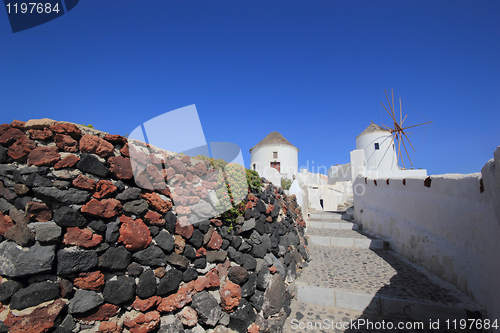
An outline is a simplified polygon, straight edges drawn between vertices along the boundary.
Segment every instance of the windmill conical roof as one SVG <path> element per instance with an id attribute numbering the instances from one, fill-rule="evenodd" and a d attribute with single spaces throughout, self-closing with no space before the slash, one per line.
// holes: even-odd
<path id="1" fill-rule="evenodd" d="M 387 129 L 380 126 L 376 124 L 371 121 L 371 124 L 362 132 L 355 138 L 357 138 L 363 135 L 376 132 L 389 132 L 390 134 L 390 130 Z"/>
<path id="2" fill-rule="evenodd" d="M 250 153 L 254 148 L 258 147 L 271 144 L 280 144 L 292 146 L 298 150 L 298 148 L 294 146 L 287 140 L 278 132 L 270 132 L 266 137 L 253 147 L 250 149 Z"/>

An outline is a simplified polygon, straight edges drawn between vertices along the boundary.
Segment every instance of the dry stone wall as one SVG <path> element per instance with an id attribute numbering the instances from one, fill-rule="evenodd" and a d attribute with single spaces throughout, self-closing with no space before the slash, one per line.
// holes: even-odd
<path id="1" fill-rule="evenodd" d="M 286 197 L 281 188 L 265 183 L 261 191 L 249 193 L 245 200 L 245 211 L 233 228 L 217 217 L 191 224 L 188 211 L 175 203 L 192 200 L 188 192 L 183 195 L 173 195 L 167 186 L 161 186 L 172 168 L 179 179 L 200 177 L 199 184 L 186 189 L 206 196 L 216 180 L 209 177 L 213 171 L 209 163 L 156 149 L 148 162 L 137 166 L 143 169 L 134 177 L 127 138 L 117 135 L 112 135 L 70 123 L 41 119 L 0 125 L 0 332 L 221 332 L 233 330 L 239 332 L 280 332 L 290 311 L 291 284 L 307 257 L 303 234 L 305 225 L 294 197 Z"/>

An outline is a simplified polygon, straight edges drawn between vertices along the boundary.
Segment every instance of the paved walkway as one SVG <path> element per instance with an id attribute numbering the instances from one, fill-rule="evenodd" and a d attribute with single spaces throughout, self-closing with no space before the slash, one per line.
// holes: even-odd
<path id="1" fill-rule="evenodd" d="M 296 298 L 292 303 L 292 313 L 285 326 L 286 333 L 312 332 L 453 332 L 453 320 L 468 319 L 480 315 L 481 307 L 455 288 L 389 250 L 382 250 L 389 245 L 361 231 L 353 230 L 352 226 L 359 227 L 355 221 L 346 221 L 346 214 L 311 213 L 306 234 L 309 238 L 310 260 L 295 283 L 296 289 Z M 376 251 L 360 244 L 356 240 L 367 240 L 377 244 Z M 353 326 L 347 327 L 353 321 Z M 397 325 L 403 325 L 401 330 Z"/>

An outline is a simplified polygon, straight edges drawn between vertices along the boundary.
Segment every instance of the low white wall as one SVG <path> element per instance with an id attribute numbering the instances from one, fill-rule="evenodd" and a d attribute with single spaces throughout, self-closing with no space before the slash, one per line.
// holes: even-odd
<path id="1" fill-rule="evenodd" d="M 389 241 L 395 251 L 426 268 L 438 276 L 454 285 L 485 307 L 490 319 L 500 319 L 500 146 L 495 152 L 495 158 L 487 163 L 480 173 L 466 175 L 450 174 L 431 176 L 430 188 L 424 185 L 425 177 L 406 178 L 403 186 L 403 178 L 389 178 L 389 185 L 384 178 L 373 179 L 358 175 L 353 186 L 354 190 L 354 217 L 367 230 Z M 481 178 L 485 190 L 480 192 Z"/>

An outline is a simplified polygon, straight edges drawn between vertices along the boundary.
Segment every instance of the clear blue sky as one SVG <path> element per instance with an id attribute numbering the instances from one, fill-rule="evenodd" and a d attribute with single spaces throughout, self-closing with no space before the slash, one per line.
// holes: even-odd
<path id="1" fill-rule="evenodd" d="M 168 111 L 195 104 L 208 142 L 227 141 L 240 145 L 247 167 L 250 162 L 249 150 L 270 132 L 277 131 L 300 149 L 298 166 L 327 166 L 349 162 L 349 152 L 355 148 L 355 137 L 373 121 L 388 124 L 388 117 L 379 110 L 384 90 L 393 88 L 403 100 L 403 107 L 410 104 L 408 124 L 429 120 L 435 121 L 430 127 L 414 133 L 412 141 L 417 151 L 411 155 L 416 167 L 427 168 L 429 173 L 478 173 L 500 143 L 500 1 L 237 1 L 200 0 L 196 1 L 108 1 L 84 0 L 68 13 L 46 24 L 15 34 L 11 31 L 5 10 L 0 10 L 0 106 L 1 122 L 44 117 L 78 123 L 85 123 L 112 134 L 127 134 L 141 124 Z M 167 124 L 165 132 L 174 131 L 175 124 Z"/>

